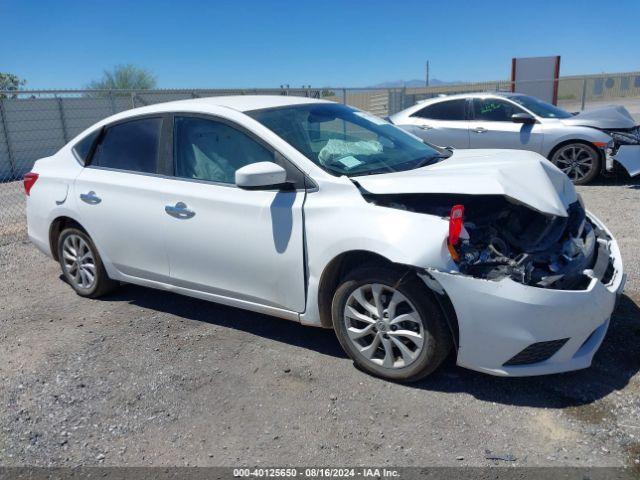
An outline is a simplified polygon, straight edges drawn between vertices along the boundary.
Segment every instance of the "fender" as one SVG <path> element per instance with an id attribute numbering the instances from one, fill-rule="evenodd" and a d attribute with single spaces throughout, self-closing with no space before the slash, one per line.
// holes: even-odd
<path id="1" fill-rule="evenodd" d="M 304 206 L 305 220 L 306 255 L 308 278 L 306 309 L 300 316 L 301 323 L 317 326 L 321 325 L 318 307 L 318 290 L 323 272 L 333 259 L 344 253 L 356 250 L 368 252 L 381 256 L 393 263 L 408 265 L 424 268 L 429 267 L 447 271 L 457 269 L 446 248 L 446 239 L 448 235 L 448 219 L 392 208 L 381 207 L 368 203 L 362 196 L 355 185 L 344 176 L 328 182 L 323 188 L 334 190 L 331 195 L 317 195 L 309 192 Z M 347 203 L 352 217 L 335 226 L 335 212 Z M 336 228 L 340 229 L 339 236 L 334 233 Z"/>
<path id="2" fill-rule="evenodd" d="M 544 134 L 542 150 L 541 154 L 548 158 L 553 149 L 562 143 L 573 140 L 580 140 L 591 144 L 598 143 L 607 143 L 611 141 L 611 137 L 605 133 L 595 128 L 587 127 L 573 126 L 569 128 L 561 124 L 555 125 L 556 124 L 545 123 L 544 128 Z"/>

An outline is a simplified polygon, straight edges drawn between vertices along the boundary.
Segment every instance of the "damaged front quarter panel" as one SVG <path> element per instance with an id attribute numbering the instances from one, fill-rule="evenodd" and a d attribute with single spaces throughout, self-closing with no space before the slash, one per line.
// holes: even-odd
<path id="1" fill-rule="evenodd" d="M 448 194 L 415 194 L 381 195 L 364 194 L 367 200 L 377 205 L 433 215 L 447 217 L 453 205 L 460 204 L 465 206 L 465 236 L 455 247 L 458 254 L 457 267 L 459 273 L 480 279 L 497 280 L 508 277 L 521 284 L 545 288 L 568 289 L 584 289 L 591 280 L 583 272 L 594 267 L 598 241 L 606 239 L 606 234 L 587 219 L 583 205 L 578 201 L 570 205 L 565 217 L 543 214 L 498 195 L 479 196 Z"/>
<path id="2" fill-rule="evenodd" d="M 495 212 L 481 219 L 464 222 L 469 238 L 462 241 L 458 248 L 460 258 L 459 265 L 460 272 L 477 278 L 496 279 L 507 277 L 522 284 L 546 288 L 569 289 L 585 289 L 590 280 L 583 272 L 593 266 L 596 247 L 596 232 L 592 224 L 586 220 L 584 209 L 577 201 L 568 208 L 569 217 L 549 216 L 530 211 L 526 207 L 516 206 Z"/>
<path id="3" fill-rule="evenodd" d="M 606 170 L 610 171 L 614 169 L 614 162 L 623 167 L 632 178 L 640 174 L 640 125 L 632 128 L 618 129 L 603 129 L 604 132 L 611 136 L 612 140 L 605 150 L 606 164 Z"/>
<path id="4" fill-rule="evenodd" d="M 520 283 L 509 277 L 490 279 L 479 278 L 456 271 L 446 271 L 435 268 L 426 269 L 421 277 L 429 279 L 429 288 L 436 286 L 446 293 L 452 304 L 459 329 L 457 365 L 495 375 L 520 376 L 547 374 L 585 368 L 589 366 L 605 335 L 616 300 L 624 288 L 625 278 L 619 248 L 611 234 L 597 218 L 587 212 L 586 219 L 593 228 L 596 244 L 592 268 L 582 272 L 588 279 L 588 285 L 582 289 L 543 288 Z M 540 358 L 531 358 L 530 354 L 538 347 L 555 344 L 558 348 Z M 522 361 L 525 353 L 529 354 L 528 361 Z"/>

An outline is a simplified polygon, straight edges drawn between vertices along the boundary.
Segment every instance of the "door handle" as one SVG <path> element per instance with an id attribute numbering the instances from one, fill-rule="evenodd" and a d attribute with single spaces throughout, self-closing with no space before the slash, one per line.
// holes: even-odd
<path id="1" fill-rule="evenodd" d="M 169 205 L 165 206 L 165 212 L 170 215 L 176 218 L 181 219 L 189 219 L 195 216 L 195 212 L 188 209 L 186 204 L 183 202 L 178 202 L 173 206 Z"/>
<path id="2" fill-rule="evenodd" d="M 486 128 L 482 127 L 477 127 L 473 129 L 474 132 L 479 133 L 484 133 L 488 131 Z"/>
<path id="3" fill-rule="evenodd" d="M 80 199 L 86 203 L 92 205 L 98 204 L 101 202 L 101 198 L 96 195 L 94 191 L 91 191 L 85 194 L 80 194 Z"/>
<path id="4" fill-rule="evenodd" d="M 428 125 L 420 125 L 417 127 L 423 130 L 429 130 L 433 128 L 432 126 Z"/>

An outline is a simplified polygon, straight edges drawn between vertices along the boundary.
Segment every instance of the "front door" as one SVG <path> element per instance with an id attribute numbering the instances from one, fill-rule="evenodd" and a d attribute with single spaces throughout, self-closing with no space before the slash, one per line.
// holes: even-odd
<path id="1" fill-rule="evenodd" d="M 540 152 L 542 148 L 543 134 L 543 127 L 541 123 L 528 124 L 516 123 L 512 121 L 511 116 L 516 113 L 527 113 L 511 102 L 493 97 L 486 98 L 474 98 L 473 103 L 473 114 L 469 126 L 470 148 L 477 149 L 519 149 Z"/>
<path id="2" fill-rule="evenodd" d="M 239 189 L 235 184 L 235 171 L 250 163 L 276 160 L 276 153 L 267 146 L 238 127 L 222 120 L 203 117 L 176 116 L 174 123 L 174 157 L 175 175 L 166 207 L 164 236 L 166 240 L 170 266 L 171 282 L 177 286 L 262 305 L 298 312 L 305 311 L 305 278 L 304 273 L 302 208 L 305 196 L 304 188 L 252 190 Z"/>

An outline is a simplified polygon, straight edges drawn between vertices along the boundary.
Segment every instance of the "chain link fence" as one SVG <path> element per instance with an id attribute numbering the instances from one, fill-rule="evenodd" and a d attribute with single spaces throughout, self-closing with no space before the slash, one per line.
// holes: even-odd
<path id="1" fill-rule="evenodd" d="M 24 195 L 21 176 L 30 170 L 37 159 L 52 155 L 70 140 L 89 126 L 109 116 L 130 109 L 169 101 L 227 95 L 290 95 L 319 98 L 332 92 L 319 89 L 304 88 L 298 89 L 173 90 L 121 91 L 75 90 L 0 91 L 0 245 L 26 238 L 26 229 Z"/>
<path id="2" fill-rule="evenodd" d="M 51 155 L 87 127 L 110 115 L 133 108 L 169 101 L 204 97 L 234 95 L 290 95 L 324 99 L 347 104 L 383 117 L 397 112 L 422 100 L 441 95 L 486 91 L 511 91 L 511 81 L 492 81 L 423 87 L 374 88 L 223 89 L 158 90 L 136 91 L 54 90 L 0 92 L 0 244 L 21 238 L 25 236 L 24 196 L 20 177 L 31 169 L 35 160 Z M 613 104 L 625 106 L 640 124 L 640 72 L 561 77 L 558 84 L 558 106 L 572 112 Z"/>

